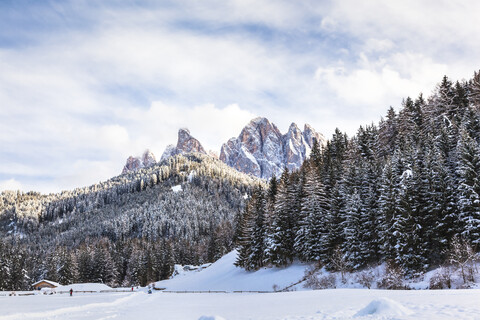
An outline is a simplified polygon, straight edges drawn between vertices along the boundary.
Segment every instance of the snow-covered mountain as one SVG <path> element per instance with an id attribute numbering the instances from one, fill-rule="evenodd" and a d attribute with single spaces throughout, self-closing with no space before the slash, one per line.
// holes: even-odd
<path id="1" fill-rule="evenodd" d="M 298 169 L 309 155 L 315 139 L 321 146 L 326 140 L 322 134 L 317 132 L 310 125 L 305 124 L 303 133 L 295 123 L 291 124 L 287 133 L 283 135 L 275 124 L 271 123 L 267 118 L 258 117 L 252 120 L 243 129 L 237 138 L 232 138 L 222 145 L 220 155 L 220 160 L 241 172 L 268 179 L 274 175 L 279 176 L 285 167 L 291 170 Z M 162 155 L 160 161 L 175 155 L 195 152 L 215 156 L 206 152 L 201 143 L 191 135 L 188 129 L 183 128 L 178 131 L 178 140 L 176 145 L 168 145 Z M 155 163 L 153 154 L 147 150 L 142 158 L 129 157 L 122 173 L 134 171 Z"/>
<path id="2" fill-rule="evenodd" d="M 291 124 L 287 133 L 283 135 L 276 126 L 267 119 L 259 117 L 251 120 L 249 124 L 245 126 L 237 138 L 232 138 L 221 147 L 220 159 L 230 166 L 242 172 L 263 178 L 267 178 L 280 175 L 285 166 L 290 170 L 298 169 L 306 158 L 308 157 L 315 138 L 321 145 L 325 143 L 325 139 L 323 135 L 315 131 L 310 125 L 306 124 L 303 133 L 294 122 Z"/>

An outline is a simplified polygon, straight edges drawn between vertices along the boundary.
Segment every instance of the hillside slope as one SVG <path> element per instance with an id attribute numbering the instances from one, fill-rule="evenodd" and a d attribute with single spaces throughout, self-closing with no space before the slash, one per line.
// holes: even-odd
<path id="1" fill-rule="evenodd" d="M 237 251 L 234 250 L 224 256 L 209 267 L 197 272 L 193 271 L 186 274 L 177 276 L 171 279 L 160 281 L 156 283 L 156 288 L 166 288 L 167 291 L 210 291 L 274 291 L 274 287 L 279 290 L 299 281 L 303 276 L 308 265 L 299 263 L 295 263 L 287 268 L 262 268 L 257 271 L 247 271 L 234 265 L 234 263 L 237 258 Z"/>

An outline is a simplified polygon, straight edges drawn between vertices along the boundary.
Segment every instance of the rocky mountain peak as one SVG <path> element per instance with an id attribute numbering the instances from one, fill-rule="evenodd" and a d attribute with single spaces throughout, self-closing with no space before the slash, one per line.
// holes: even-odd
<path id="1" fill-rule="evenodd" d="M 127 160 L 125 165 L 122 171 L 122 173 L 126 173 L 132 171 L 136 171 L 142 168 L 148 167 L 152 165 L 156 164 L 156 159 L 154 155 L 151 151 L 147 149 L 143 154 L 141 157 L 136 157 L 130 156 Z"/>
<path id="2" fill-rule="evenodd" d="M 296 123 L 291 124 L 287 132 L 283 135 L 278 128 L 265 117 L 258 117 L 253 119 L 243 128 L 238 137 L 230 139 L 222 145 L 219 159 L 239 171 L 259 177 L 268 179 L 273 176 L 279 176 L 285 167 L 291 170 L 299 169 L 304 160 L 309 157 L 315 138 L 322 146 L 326 141 L 322 134 L 318 133 L 309 125 L 305 123 L 303 133 Z M 193 137 L 188 129 L 182 127 L 178 132 L 177 144 L 167 146 L 160 160 L 160 162 L 174 155 L 195 152 L 217 157 L 213 152 L 207 153 L 199 141 Z M 155 156 L 147 149 L 141 158 L 129 157 L 122 173 L 139 169 L 156 163 Z"/>
<path id="3" fill-rule="evenodd" d="M 316 132 L 314 128 L 308 124 L 305 124 L 304 127 L 303 135 L 305 140 L 310 147 L 313 147 L 313 140 L 316 139 L 320 146 L 325 144 L 326 140 L 323 134 Z"/>
<path id="4" fill-rule="evenodd" d="M 147 149 L 142 156 L 142 162 L 145 167 L 148 167 L 157 163 L 155 156 L 151 151 Z"/>
<path id="5" fill-rule="evenodd" d="M 310 148 L 304 139 L 302 131 L 298 127 L 295 123 L 292 123 L 289 128 L 288 132 L 284 135 L 284 155 L 285 163 L 286 167 L 290 170 L 298 169 L 301 164 L 308 156 Z"/>
<path id="6" fill-rule="evenodd" d="M 261 117 L 252 120 L 243 128 L 240 134 L 237 138 L 232 138 L 226 143 L 222 147 L 220 155 L 221 160 L 240 171 L 263 178 L 269 178 L 274 175 L 279 176 L 285 166 L 290 170 L 298 169 L 308 156 L 313 145 L 313 138 L 317 139 L 320 143 L 324 142 L 323 136 L 319 134 L 309 125 L 305 125 L 305 129 L 303 133 L 295 123 L 291 124 L 286 134 L 282 135 L 276 125 L 270 122 L 267 118 Z"/>
<path id="7" fill-rule="evenodd" d="M 191 135 L 189 130 L 185 128 L 181 128 L 178 132 L 178 138 L 177 145 L 176 147 L 180 154 L 181 153 L 186 153 L 197 152 L 205 154 L 207 154 L 205 150 L 199 141 L 192 136 Z"/>
<path id="8" fill-rule="evenodd" d="M 286 136 L 296 140 L 300 140 L 302 138 L 303 134 L 301 130 L 299 128 L 295 123 L 291 123 L 287 132 Z"/>
<path id="9" fill-rule="evenodd" d="M 208 154 L 203 147 L 200 142 L 191 135 L 189 130 L 185 128 L 181 128 L 178 132 L 178 138 L 176 146 L 172 145 L 168 145 L 162 155 L 161 160 L 162 161 L 174 155 L 187 153 L 196 152 L 204 154 Z"/>
<path id="10" fill-rule="evenodd" d="M 252 120 L 242 130 L 240 134 L 237 138 L 232 138 L 225 144 L 221 147 L 220 160 L 242 172 L 248 173 L 260 177 L 269 177 L 273 174 L 277 175 L 283 159 L 282 150 L 277 147 L 282 145 L 282 136 L 278 128 L 267 119 L 259 117 Z"/>

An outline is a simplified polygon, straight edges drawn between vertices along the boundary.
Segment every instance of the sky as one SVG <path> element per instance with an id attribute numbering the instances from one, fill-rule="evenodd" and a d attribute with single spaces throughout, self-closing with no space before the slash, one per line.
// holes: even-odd
<path id="1" fill-rule="evenodd" d="M 377 123 L 391 105 L 398 110 L 404 97 L 429 96 L 445 74 L 453 80 L 469 79 L 480 66 L 480 26 L 477 22 L 480 2 L 451 0 L 420 1 L 416 0 L 388 1 L 379 0 L 309 1 L 222 0 L 186 1 L 83 0 L 65 1 L 1 0 L 0 5 L 0 190 L 33 190 L 46 193 L 90 185 L 120 174 L 128 155 L 139 156 L 148 148 L 159 158 L 167 144 L 176 144 L 178 128 L 186 127 L 208 149 L 219 153 L 222 143 L 239 134 L 242 128 L 254 117 L 265 116 L 285 133 L 293 121 L 302 128 L 306 122 L 329 138 L 336 127 L 352 136 L 360 125 Z"/>

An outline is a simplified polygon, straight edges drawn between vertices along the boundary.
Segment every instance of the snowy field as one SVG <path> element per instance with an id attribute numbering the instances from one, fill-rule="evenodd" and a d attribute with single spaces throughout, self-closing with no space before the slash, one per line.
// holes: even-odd
<path id="1" fill-rule="evenodd" d="M 147 294 L 147 288 L 141 288 L 134 292 L 114 292 L 108 287 L 102 284 L 79 284 L 57 288 L 57 294 L 47 295 L 40 294 L 31 296 L 8 296 L 8 292 L 0 292 L 0 319 L 139 319 L 146 318 L 172 320 L 221 320 L 250 319 L 254 320 L 281 319 L 289 320 L 300 319 L 308 320 L 325 319 L 480 319 L 480 289 L 458 290 L 414 290 L 394 291 L 347 288 L 311 291 L 303 288 L 302 284 L 290 286 L 303 278 L 306 264 L 297 263 L 287 268 L 280 268 L 261 269 L 255 272 L 248 272 L 233 265 L 236 258 L 236 252 L 231 252 L 212 264 L 199 267 L 188 267 L 176 266 L 176 276 L 169 280 L 158 282 L 154 285 L 164 291 L 154 290 L 152 294 Z M 260 293 L 237 293 L 232 291 L 272 291 L 274 286 L 279 289 L 287 287 L 297 291 Z M 179 293 L 173 291 L 210 291 L 225 291 L 225 293 Z M 74 288 L 73 296 L 58 293 Z M 79 293 L 74 290 L 97 291 L 93 293 Z M 111 292 L 100 292 L 106 289 Z"/>
<path id="2" fill-rule="evenodd" d="M 336 289 L 329 290 L 247 294 L 229 293 L 185 293 L 187 294 L 156 292 L 150 295 L 143 292 L 78 294 L 71 297 L 67 295 L 12 297 L 0 297 L 0 319 L 141 319 L 145 317 L 157 319 L 194 319 L 224 319 L 228 320 L 241 319 L 369 319 L 480 319 L 480 290 L 456 290 L 434 291 L 421 290 L 399 291 L 390 291 L 359 289 Z"/>

